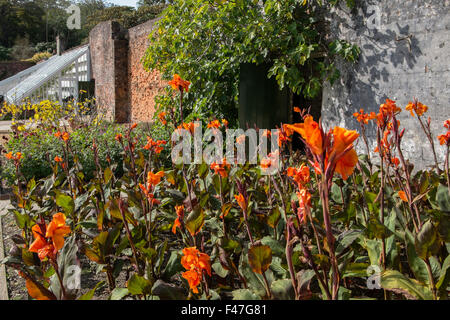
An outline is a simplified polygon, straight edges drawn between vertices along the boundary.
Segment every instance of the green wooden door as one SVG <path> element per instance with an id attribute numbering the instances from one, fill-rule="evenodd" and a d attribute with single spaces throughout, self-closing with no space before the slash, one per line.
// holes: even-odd
<path id="1" fill-rule="evenodd" d="M 291 116 L 291 94 L 288 88 L 280 90 L 275 78 L 267 79 L 269 65 L 265 64 L 258 65 L 252 64 L 242 64 L 240 70 L 239 101 L 239 122 L 242 129 L 252 128 L 256 127 L 260 129 L 274 129 L 280 126 L 281 123 L 289 123 Z"/>

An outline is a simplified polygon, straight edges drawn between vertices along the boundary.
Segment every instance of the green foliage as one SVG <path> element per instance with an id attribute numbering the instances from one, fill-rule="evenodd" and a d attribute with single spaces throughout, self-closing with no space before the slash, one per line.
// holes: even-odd
<path id="1" fill-rule="evenodd" d="M 10 59 L 11 49 L 5 47 L 0 45 L 0 61 L 5 61 Z"/>
<path id="2" fill-rule="evenodd" d="M 124 129 L 120 125 L 107 123 L 95 124 L 80 127 L 71 132 L 71 145 L 73 149 L 73 154 L 76 154 L 83 173 L 88 180 L 93 177 L 95 169 L 94 157 L 92 153 L 92 142 L 94 138 L 98 146 L 99 159 L 102 167 L 108 167 L 108 156 L 115 165 L 115 173 L 120 175 L 122 171 L 122 161 L 121 148 L 119 144 L 114 142 L 115 135 L 119 133 L 124 133 Z M 55 156 L 63 157 L 63 143 L 54 136 L 54 131 L 37 130 L 30 134 L 18 134 L 11 137 L 6 146 L 7 152 L 22 152 L 24 156 L 21 167 L 21 172 L 27 180 L 32 178 L 39 179 L 46 177 L 52 173 L 52 169 L 51 164 Z M 6 163 L 2 173 L 2 178 L 11 182 L 16 179 L 14 167 L 11 163 Z M 136 135 L 144 144 L 147 129 L 143 128 L 136 131 Z M 167 138 L 162 131 L 152 134 L 159 139 Z M 69 164 L 74 166 L 74 158 L 71 154 L 69 158 Z"/>
<path id="3" fill-rule="evenodd" d="M 168 79 L 175 73 L 192 82 L 191 91 L 184 99 L 185 108 L 191 115 L 189 119 L 198 117 L 207 118 L 213 115 L 217 118 L 237 119 L 238 84 L 240 64 L 249 62 L 259 64 L 266 61 L 272 65 L 267 77 L 274 77 L 281 88 L 287 86 L 293 91 L 306 97 L 313 97 L 319 94 L 323 81 L 335 79 L 337 73 L 333 63 L 336 55 L 340 55 L 350 61 L 354 61 L 358 57 L 359 49 L 343 41 L 337 41 L 333 44 L 324 42 L 324 35 L 317 26 L 321 24 L 321 17 L 315 6 L 295 0 L 283 1 L 269 0 L 264 2 L 264 7 L 259 6 L 258 1 L 245 0 L 208 2 L 197 0 L 179 0 L 165 10 L 163 15 L 151 37 L 151 44 L 147 51 L 144 61 L 146 68 L 161 70 Z M 164 110 L 173 104 L 169 91 L 157 100 L 160 109 Z"/>

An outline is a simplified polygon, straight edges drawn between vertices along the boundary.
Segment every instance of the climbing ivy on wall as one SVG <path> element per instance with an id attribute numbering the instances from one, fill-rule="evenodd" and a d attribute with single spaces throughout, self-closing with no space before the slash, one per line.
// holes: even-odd
<path id="1" fill-rule="evenodd" d="M 327 39 L 322 16 L 329 3 L 321 1 L 293 0 L 268 0 L 264 1 L 244 0 L 227 1 L 223 0 L 177 0 L 166 9 L 150 37 L 151 43 L 144 58 L 144 64 L 147 69 L 159 69 L 167 79 L 176 73 L 193 82 L 185 103 L 191 118 L 214 116 L 227 118 L 232 121 L 237 118 L 238 84 L 239 67 L 241 63 L 270 63 L 269 77 L 274 77 L 281 88 L 287 86 L 296 93 L 311 99 L 319 94 L 324 81 L 335 81 L 340 75 L 334 64 L 335 57 L 339 55 L 350 61 L 356 60 L 360 50 L 357 47 L 339 39 L 331 40 Z M 162 110 L 172 102 L 169 90 L 156 100 Z"/>

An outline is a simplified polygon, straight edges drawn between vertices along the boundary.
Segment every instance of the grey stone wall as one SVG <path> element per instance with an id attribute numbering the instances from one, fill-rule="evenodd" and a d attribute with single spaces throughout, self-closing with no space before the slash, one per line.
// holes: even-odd
<path id="1" fill-rule="evenodd" d="M 322 115 L 324 126 L 329 127 L 336 125 L 358 130 L 359 126 L 352 114 L 362 108 L 369 112 L 377 112 L 380 104 L 389 98 L 397 101 L 397 105 L 403 109 L 415 97 L 428 106 L 429 110 L 426 115 L 432 117 L 432 128 L 439 160 L 444 161 L 444 148 L 439 145 L 436 135 L 444 133 L 443 122 L 450 117 L 450 0 L 357 0 L 356 8 L 351 10 L 343 4 L 333 9 L 328 17 L 332 36 L 346 39 L 360 47 L 361 53 L 359 61 L 352 65 L 338 60 L 337 64 L 341 72 L 341 78 L 331 87 L 326 83 L 323 94 Z M 417 168 L 422 168 L 433 164 L 431 148 L 416 118 L 411 117 L 408 111 L 403 111 L 398 118 L 406 129 L 403 147 L 405 155 L 415 163 Z M 372 124 L 368 129 L 373 151 L 375 145 L 375 129 Z M 358 151 L 364 152 L 363 146 L 359 144 Z"/>

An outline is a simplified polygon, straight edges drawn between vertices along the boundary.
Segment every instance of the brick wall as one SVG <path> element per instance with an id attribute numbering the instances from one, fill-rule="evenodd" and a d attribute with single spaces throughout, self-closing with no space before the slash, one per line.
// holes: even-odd
<path id="1" fill-rule="evenodd" d="M 144 69 L 142 59 L 149 44 L 148 36 L 151 32 L 156 20 L 152 20 L 128 30 L 123 29 L 117 22 L 108 21 L 99 24 L 90 32 L 90 46 L 92 69 L 92 75 L 95 80 L 95 93 L 98 105 L 104 108 L 108 118 L 118 122 L 151 122 L 155 111 L 155 104 L 154 99 L 161 91 L 167 83 L 160 78 L 159 72 L 155 71 L 149 72 Z"/>
<path id="2" fill-rule="evenodd" d="M 16 74 L 24 70 L 33 66 L 34 64 L 33 62 L 19 61 L 13 61 L 9 62 L 0 62 L 0 81 L 15 75 Z"/>
<path id="3" fill-rule="evenodd" d="M 359 61 L 355 64 L 338 62 L 338 66 L 341 71 L 341 77 L 333 87 L 326 85 L 323 94 L 322 116 L 324 124 L 328 127 L 337 125 L 353 129 L 360 128 L 351 114 L 362 108 L 368 111 L 376 111 L 388 96 L 404 109 L 408 102 L 416 97 L 423 103 L 429 106 L 427 116 L 431 116 L 434 137 L 444 132 L 443 122 L 450 117 L 450 0 L 357 0 L 355 9 L 351 11 L 344 5 L 333 9 L 329 17 L 330 31 L 333 36 L 345 39 L 360 46 L 361 54 Z M 403 141 L 404 154 L 421 168 L 433 164 L 430 146 L 416 119 L 404 110 L 398 117 L 406 131 Z M 370 126 L 368 132 L 372 151 L 376 142 L 374 126 Z M 440 161 L 444 160 L 444 149 L 438 145 L 437 150 Z"/>
<path id="4" fill-rule="evenodd" d="M 129 113 L 128 96 L 128 83 L 127 79 L 128 63 L 128 48 L 127 31 L 121 27 L 119 23 L 111 21 L 99 23 L 91 32 L 89 37 L 92 71 L 92 76 L 95 81 L 95 96 L 99 107 L 105 110 L 105 114 L 106 118 L 119 122 L 127 122 Z"/>
<path id="5" fill-rule="evenodd" d="M 130 117 L 130 122 L 151 122 L 155 109 L 155 104 L 154 99 L 168 83 L 161 79 L 159 72 L 155 71 L 149 72 L 144 69 L 142 59 L 146 50 L 150 43 L 148 36 L 151 32 L 154 26 L 156 20 L 152 20 L 133 28 L 129 29 L 128 73 L 129 93 Z"/>

